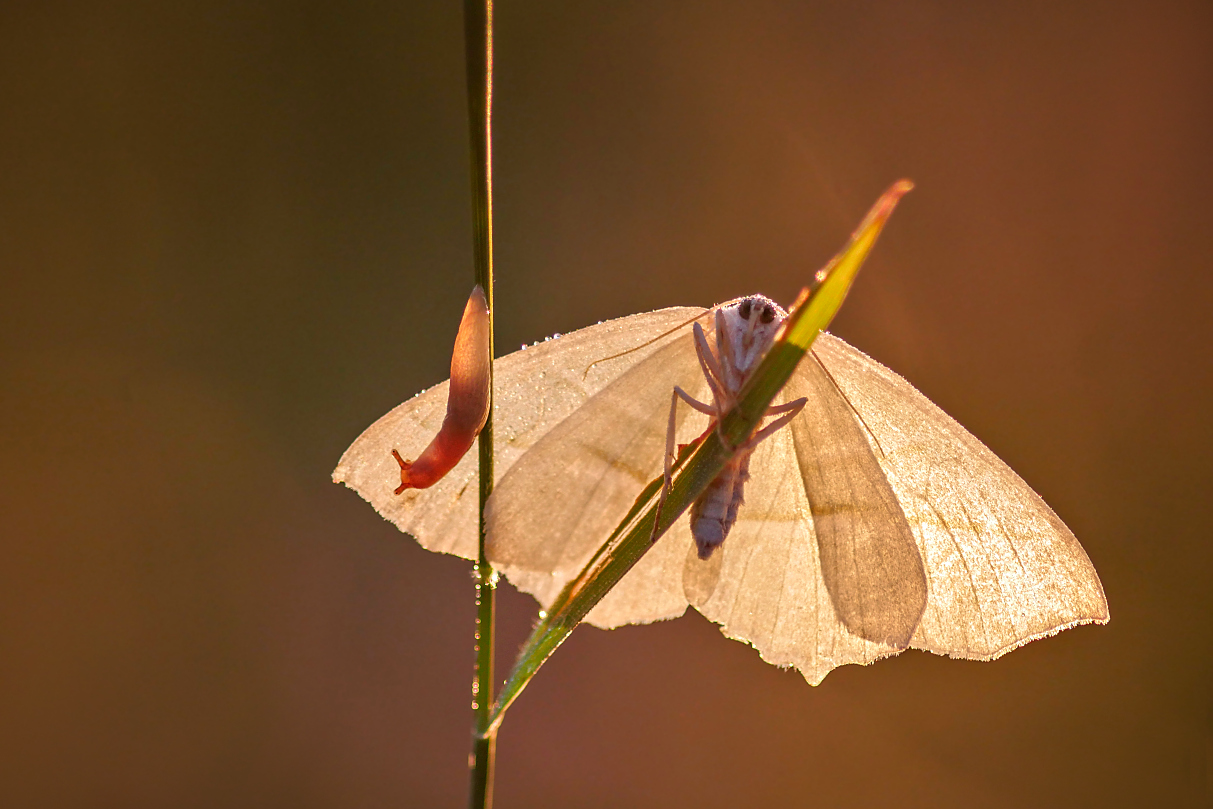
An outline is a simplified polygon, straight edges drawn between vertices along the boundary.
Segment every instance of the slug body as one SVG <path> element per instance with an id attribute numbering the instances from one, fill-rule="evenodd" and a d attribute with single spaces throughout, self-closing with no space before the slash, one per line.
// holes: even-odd
<path id="1" fill-rule="evenodd" d="M 464 309 L 452 356 L 451 373 L 446 414 L 439 432 L 417 459 L 412 461 L 404 460 L 394 448 L 391 452 L 400 465 L 401 483 L 394 493 L 399 495 L 409 488 L 424 489 L 436 483 L 452 469 L 471 447 L 487 420 L 490 406 L 490 322 L 488 305 L 482 288 L 478 285 L 473 290 Z"/>

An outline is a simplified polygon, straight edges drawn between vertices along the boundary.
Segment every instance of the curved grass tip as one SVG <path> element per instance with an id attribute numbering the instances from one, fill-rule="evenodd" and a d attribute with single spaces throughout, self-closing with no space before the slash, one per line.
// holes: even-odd
<path id="1" fill-rule="evenodd" d="M 488 418 L 490 403 L 490 321 L 488 304 L 483 289 L 477 284 L 468 299 L 460 324 L 453 352 L 446 414 L 439 432 L 415 461 L 404 460 L 394 448 L 392 454 L 400 465 L 401 484 L 394 492 L 398 495 L 410 488 L 424 489 L 436 483 L 454 467 L 471 447 Z"/>
<path id="2" fill-rule="evenodd" d="M 803 288 L 789 309 L 789 318 L 785 321 L 780 338 L 806 351 L 819 332 L 826 327 L 843 302 L 855 277 L 902 197 L 914 188 L 913 181 L 901 179 L 888 188 L 869 210 L 842 250 L 814 275 L 810 284 Z"/>

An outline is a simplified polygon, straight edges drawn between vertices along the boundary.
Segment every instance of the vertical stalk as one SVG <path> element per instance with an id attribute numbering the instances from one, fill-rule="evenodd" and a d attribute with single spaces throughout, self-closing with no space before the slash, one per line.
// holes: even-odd
<path id="1" fill-rule="evenodd" d="M 496 731 L 489 722 L 493 702 L 496 575 L 485 556 L 485 506 L 493 487 L 494 471 L 492 396 L 493 319 L 494 301 L 492 250 L 491 102 L 492 98 L 492 0 L 464 0 L 466 74 L 470 141 L 474 259 L 475 279 L 485 292 L 490 314 L 490 413 L 479 437 L 479 550 L 475 573 L 476 603 L 475 663 L 472 687 L 474 716 L 471 753 L 469 806 L 473 809 L 488 809 L 492 806 Z"/>

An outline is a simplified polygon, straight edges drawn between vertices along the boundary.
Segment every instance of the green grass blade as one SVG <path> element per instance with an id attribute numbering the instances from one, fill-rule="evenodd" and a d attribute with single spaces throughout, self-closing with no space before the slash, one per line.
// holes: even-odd
<path id="1" fill-rule="evenodd" d="M 817 336 L 829 324 L 841 305 L 853 281 L 899 199 L 913 186 L 904 179 L 890 188 L 871 209 L 844 249 L 819 272 L 798 298 L 778 338 L 739 395 L 739 404 L 724 417 L 719 431 L 711 431 L 680 460 L 673 477 L 671 491 L 661 511 L 661 521 L 654 532 L 657 495 L 663 479 L 657 478 L 644 489 L 633 508 L 577 577 L 567 585 L 535 627 L 500 692 L 490 718 L 489 733 L 499 725 L 504 714 L 545 661 L 604 596 L 682 514 L 722 470 L 736 451 L 730 448 L 744 443 L 760 424 L 771 401 L 786 382 Z M 729 446 L 721 442 L 722 432 Z"/>

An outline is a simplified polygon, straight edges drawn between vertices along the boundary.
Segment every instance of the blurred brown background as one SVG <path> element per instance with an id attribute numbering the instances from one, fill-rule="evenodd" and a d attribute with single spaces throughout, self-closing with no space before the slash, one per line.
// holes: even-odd
<path id="1" fill-rule="evenodd" d="M 916 180 L 833 330 L 906 376 L 1010 463 L 1076 531 L 1102 576 L 1112 611 L 1110 626 L 1077 628 L 984 665 L 917 654 L 833 672 L 819 689 L 764 663 L 695 614 L 656 627 L 577 631 L 511 711 L 500 738 L 498 806 L 1196 806 L 1213 804 L 1213 600 L 1210 596 L 1213 296 L 1213 8 L 1206 2 L 548 2 L 502 2 L 497 9 L 496 169 L 498 345 L 503 352 L 548 334 L 663 305 L 710 303 L 758 290 L 784 301 L 836 250 L 882 188 L 903 175 Z M 454 807 L 465 804 L 473 603 L 467 562 L 424 552 L 327 477 L 345 445 L 389 407 L 445 376 L 454 327 L 472 282 L 460 3 L 4 3 L 0 21 L 0 804 L 13 807 Z M 502 597 L 503 666 L 530 624 L 534 603 L 506 588 Z"/>

